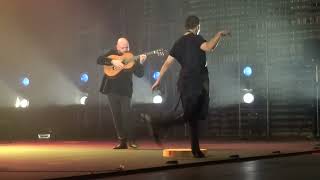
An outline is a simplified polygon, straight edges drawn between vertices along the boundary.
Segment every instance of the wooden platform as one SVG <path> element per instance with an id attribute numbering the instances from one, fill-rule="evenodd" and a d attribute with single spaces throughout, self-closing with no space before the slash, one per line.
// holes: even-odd
<path id="1" fill-rule="evenodd" d="M 193 155 L 191 151 L 191 149 L 165 149 L 162 151 L 163 157 L 176 158 L 194 157 L 193 156 Z M 203 154 L 207 155 L 207 149 L 201 149 L 202 153 L 205 153 Z"/>

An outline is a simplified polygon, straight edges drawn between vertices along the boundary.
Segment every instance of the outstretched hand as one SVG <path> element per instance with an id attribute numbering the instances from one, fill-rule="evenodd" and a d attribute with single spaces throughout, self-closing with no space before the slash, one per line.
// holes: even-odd
<path id="1" fill-rule="evenodd" d="M 231 32 L 226 30 L 222 30 L 224 31 L 220 31 L 221 36 L 231 36 Z"/>

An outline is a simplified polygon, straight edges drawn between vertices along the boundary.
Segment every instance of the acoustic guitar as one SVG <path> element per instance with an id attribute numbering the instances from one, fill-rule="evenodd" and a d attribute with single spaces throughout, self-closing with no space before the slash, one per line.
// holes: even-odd
<path id="1" fill-rule="evenodd" d="M 105 57 L 113 60 L 121 61 L 124 65 L 124 67 L 123 69 L 119 69 L 115 67 L 112 65 L 104 65 L 104 74 L 110 78 L 116 78 L 117 75 L 122 71 L 131 71 L 137 61 L 140 59 L 140 55 L 135 56 L 130 52 L 125 52 L 127 53 L 123 53 L 121 56 L 117 55 L 112 55 Z M 159 49 L 144 53 L 147 56 L 153 55 L 164 56 L 165 52 L 165 50 L 163 49 Z"/>

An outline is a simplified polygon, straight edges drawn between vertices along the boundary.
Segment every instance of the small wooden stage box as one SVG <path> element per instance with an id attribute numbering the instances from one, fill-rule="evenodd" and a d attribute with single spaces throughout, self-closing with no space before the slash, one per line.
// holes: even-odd
<path id="1" fill-rule="evenodd" d="M 171 157 L 169 158 L 176 157 L 193 157 L 193 155 L 191 149 L 164 149 L 163 152 L 163 157 Z M 207 149 L 201 149 L 202 153 L 207 154 Z"/>

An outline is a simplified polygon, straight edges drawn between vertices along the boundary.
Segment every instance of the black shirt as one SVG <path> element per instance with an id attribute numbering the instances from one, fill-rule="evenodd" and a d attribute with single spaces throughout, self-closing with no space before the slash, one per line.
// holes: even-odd
<path id="1" fill-rule="evenodd" d="M 184 35 L 177 40 L 174 44 L 169 54 L 177 60 L 181 66 L 181 69 L 178 82 L 178 90 L 185 94 L 197 94 L 201 93 L 202 89 L 203 89 L 204 83 L 208 83 L 209 80 L 208 75 L 208 70 L 206 66 L 206 55 L 205 51 L 201 50 L 200 47 L 202 43 L 207 42 L 201 35 L 197 35 L 190 33 L 191 34 Z"/>
<path id="2" fill-rule="evenodd" d="M 143 67 L 140 63 L 136 62 L 134 66 L 132 71 L 128 71 L 124 70 L 120 72 L 120 73 L 115 79 L 111 79 L 104 75 L 102 81 L 100 88 L 100 92 L 104 94 L 110 94 L 108 93 L 119 94 L 117 95 L 132 97 L 133 89 L 132 77 L 132 73 L 134 73 L 137 77 L 141 77 L 144 75 L 144 71 Z M 111 65 L 111 59 L 105 57 L 112 55 L 119 55 L 119 56 L 123 55 L 116 50 L 111 50 L 101 56 L 97 59 L 97 64 L 102 65 Z"/>

